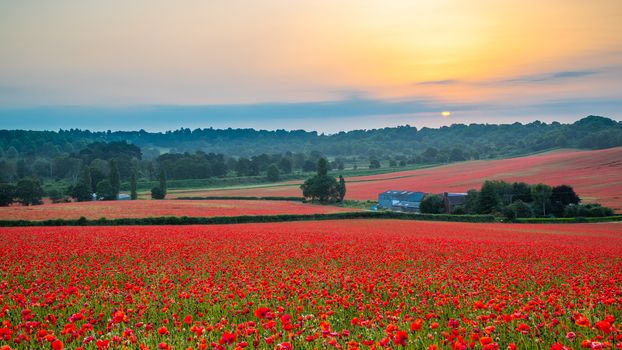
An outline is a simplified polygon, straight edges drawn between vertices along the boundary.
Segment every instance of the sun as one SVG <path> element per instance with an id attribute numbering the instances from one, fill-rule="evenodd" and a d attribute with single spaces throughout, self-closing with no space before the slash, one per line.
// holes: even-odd
<path id="1" fill-rule="evenodd" d="M 444 117 L 448 117 L 451 116 L 451 112 L 447 111 L 443 111 L 442 113 L 441 111 L 441 115 Z"/>

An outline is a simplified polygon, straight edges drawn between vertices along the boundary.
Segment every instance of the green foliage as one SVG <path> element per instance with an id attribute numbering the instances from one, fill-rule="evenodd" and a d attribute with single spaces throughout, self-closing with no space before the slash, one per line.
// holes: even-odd
<path id="1" fill-rule="evenodd" d="M 15 192 L 15 196 L 18 202 L 26 206 L 31 205 L 38 205 L 43 204 L 42 200 L 44 193 L 40 181 L 34 178 L 25 178 L 18 181 L 16 187 Z"/>
<path id="2" fill-rule="evenodd" d="M 109 183 L 111 188 L 108 196 L 109 200 L 116 200 L 120 191 L 120 177 L 119 170 L 117 164 L 117 162 L 114 158 L 109 161 Z M 100 182 L 98 184 L 98 193 L 99 191 L 99 186 Z"/>
<path id="3" fill-rule="evenodd" d="M 501 201 L 498 193 L 497 192 L 497 187 L 496 182 L 490 181 L 485 181 L 482 187 L 478 196 L 477 203 L 477 210 L 476 208 L 478 214 L 488 214 L 494 212 L 498 207 Z"/>
<path id="4" fill-rule="evenodd" d="M 90 201 L 93 199 L 92 190 L 90 186 L 88 188 L 85 184 L 81 183 L 79 183 L 76 185 L 67 190 L 71 197 L 72 197 L 79 202 Z"/>
<path id="5" fill-rule="evenodd" d="M 79 176 L 77 184 L 71 188 L 67 192 L 68 194 L 79 202 L 88 201 L 92 200 L 93 187 L 92 183 L 91 170 L 88 166 L 84 166 Z"/>
<path id="6" fill-rule="evenodd" d="M 61 202 L 64 198 L 63 193 L 57 189 L 51 189 L 51 190 L 47 192 L 47 195 L 53 203 L 57 203 Z"/>
<path id="7" fill-rule="evenodd" d="M 97 185 L 97 191 L 96 193 L 98 198 L 104 200 L 115 200 L 118 198 L 118 194 L 119 193 L 114 190 L 113 186 L 109 180 L 101 180 Z"/>
<path id="8" fill-rule="evenodd" d="M 337 184 L 338 200 L 339 202 L 343 202 L 344 199 L 346 194 L 346 183 L 344 178 L 341 174 L 339 177 L 338 186 Z"/>
<path id="9" fill-rule="evenodd" d="M 525 203 L 532 202 L 531 192 L 531 188 L 528 183 L 520 182 L 516 182 L 512 184 L 512 201 L 516 201 L 519 200 L 525 202 Z"/>
<path id="10" fill-rule="evenodd" d="M 534 212 L 540 214 L 538 215 L 546 216 L 548 212 L 550 212 L 551 199 L 552 189 L 550 186 L 543 184 L 537 184 L 532 186 L 531 187 L 531 194 L 533 201 L 533 206 Z"/>
<path id="11" fill-rule="evenodd" d="M 467 194 L 463 208 L 467 214 L 476 214 L 477 212 L 478 205 L 479 201 L 479 193 L 476 189 L 471 189 L 467 191 Z"/>
<path id="12" fill-rule="evenodd" d="M 275 182 L 279 181 L 280 177 L 280 173 L 278 167 L 274 164 L 273 164 L 269 166 L 267 170 L 267 175 L 266 177 L 268 182 Z"/>
<path id="13" fill-rule="evenodd" d="M 0 183 L 0 206 L 7 206 L 13 203 L 15 195 L 15 190 L 16 190 L 15 186 L 8 183 Z"/>
<path id="14" fill-rule="evenodd" d="M 324 158 L 320 158 L 317 163 L 317 174 L 320 176 L 326 176 L 328 172 L 328 161 Z"/>
<path id="15" fill-rule="evenodd" d="M 155 187 L 151 189 L 151 198 L 156 200 L 160 200 L 165 199 L 166 195 L 166 193 L 160 188 L 162 187 Z"/>
<path id="16" fill-rule="evenodd" d="M 613 209 L 596 204 L 570 204 L 565 208 L 564 213 L 564 217 L 604 217 L 613 216 L 614 212 Z"/>
<path id="17" fill-rule="evenodd" d="M 561 185 L 552 188 L 551 199 L 551 207 L 552 212 L 555 216 L 560 217 L 564 215 L 564 211 L 565 207 L 571 204 L 579 204 L 581 198 L 577 195 L 572 187 L 567 185 Z"/>
<path id="18" fill-rule="evenodd" d="M 442 197 L 432 194 L 430 194 L 425 196 L 420 205 L 420 209 L 421 213 L 434 214 L 441 214 L 445 212 L 445 209 Z"/>
<path id="19" fill-rule="evenodd" d="M 533 216 L 533 212 L 530 206 L 526 203 L 521 200 L 518 200 L 505 207 L 503 212 L 507 219 L 521 218 L 528 218 Z"/>
<path id="20" fill-rule="evenodd" d="M 138 196 L 137 195 L 137 190 L 136 173 L 134 170 L 131 174 L 130 181 L 130 192 L 131 192 L 130 196 L 131 200 L 136 200 Z"/>
<path id="21" fill-rule="evenodd" d="M 317 165 L 317 174 L 311 178 L 307 179 L 300 187 L 303 193 L 303 197 L 312 199 L 312 201 L 317 200 L 322 203 L 339 201 L 338 183 L 334 177 L 327 175 L 328 169 L 328 163 L 325 158 L 319 158 Z"/>
<path id="22" fill-rule="evenodd" d="M 160 193 L 157 193 L 163 197 L 161 198 L 155 198 L 158 199 L 163 199 L 166 197 L 167 191 L 167 180 L 166 173 L 164 169 L 160 169 L 159 176 L 159 185 Z M 152 198 L 153 196 L 153 189 L 152 191 Z"/>
<path id="23" fill-rule="evenodd" d="M 379 160 L 375 159 L 371 159 L 370 162 L 369 169 L 377 169 L 381 167 Z"/>

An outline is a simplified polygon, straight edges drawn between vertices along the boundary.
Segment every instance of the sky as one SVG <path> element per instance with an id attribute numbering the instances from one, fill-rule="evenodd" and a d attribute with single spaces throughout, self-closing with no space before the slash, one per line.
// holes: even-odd
<path id="1" fill-rule="evenodd" d="M 497 123 L 528 122 L 533 120 L 571 122 L 591 114 L 622 120 L 622 0 L 469 0 L 298 0 L 131 0 L 0 0 L 0 128 L 49 129 L 87 128 L 97 130 L 159 130 L 212 127 L 220 128 L 303 129 L 325 132 L 402 125 L 437 127 L 454 123 Z"/>

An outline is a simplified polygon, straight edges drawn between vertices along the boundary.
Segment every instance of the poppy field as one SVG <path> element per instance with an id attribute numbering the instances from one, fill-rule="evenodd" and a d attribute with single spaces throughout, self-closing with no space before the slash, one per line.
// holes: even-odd
<path id="1" fill-rule="evenodd" d="M 257 349 L 583 349 L 622 349 L 622 225 L 613 223 L 564 225 L 478 224 L 384 220 L 344 220 L 334 221 L 206 226 L 58 227 L 0 228 L 0 349 Z"/>
<path id="2" fill-rule="evenodd" d="M 363 200 L 376 199 L 378 194 L 389 189 L 412 190 L 434 193 L 451 192 L 461 192 L 480 187 L 485 180 L 504 180 L 509 182 L 520 181 L 531 183 L 544 183 L 551 185 L 567 184 L 572 186 L 587 203 L 595 201 L 622 213 L 622 147 L 608 149 L 591 151 L 564 150 L 555 151 L 523 157 L 497 160 L 482 160 L 461 162 L 437 167 L 376 175 L 347 178 L 347 199 Z M 242 189 L 201 190 L 191 193 L 185 189 L 182 195 L 187 196 L 195 195 L 214 196 L 293 196 L 300 195 L 299 184 L 284 183 L 277 186 Z"/>
<path id="3" fill-rule="evenodd" d="M 0 207 L 0 220 L 18 220 L 77 219 L 83 216 L 88 219 L 97 219 L 103 217 L 110 219 L 121 218 L 135 218 L 169 216 L 186 216 L 205 217 L 251 215 L 306 214 L 324 214 L 351 211 L 356 211 L 356 209 L 310 204 L 290 201 L 224 200 L 135 200 L 131 201 L 97 201 L 50 204 L 35 206 L 20 206 Z"/>

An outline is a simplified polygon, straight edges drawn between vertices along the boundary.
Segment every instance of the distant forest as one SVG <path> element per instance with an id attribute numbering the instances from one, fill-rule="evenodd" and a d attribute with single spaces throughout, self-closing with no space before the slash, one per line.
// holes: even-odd
<path id="1" fill-rule="evenodd" d="M 602 149 L 622 145 L 622 123 L 605 117 L 589 116 L 571 124 L 534 122 L 527 124 L 516 123 L 505 125 L 475 124 L 457 124 L 436 129 L 405 126 L 368 130 L 358 130 L 328 135 L 300 130 L 288 131 L 282 130 L 270 131 L 250 129 L 181 129 L 167 132 L 121 131 L 94 132 L 76 129 L 52 131 L 0 130 L 0 180 L 11 181 L 27 176 L 74 181 L 81 168 L 87 166 L 103 177 L 107 171 L 108 161 L 114 158 L 117 162 L 122 179 L 127 180 L 132 172 L 137 172 L 140 178 L 153 178 L 158 169 L 164 169 L 170 179 L 192 179 L 229 176 L 255 176 L 265 173 L 272 164 L 283 174 L 299 171 L 313 171 L 318 157 L 329 157 L 332 168 L 352 167 L 356 163 L 358 167 L 403 166 L 410 164 L 432 164 L 477 159 L 508 157 L 558 148 Z"/>

